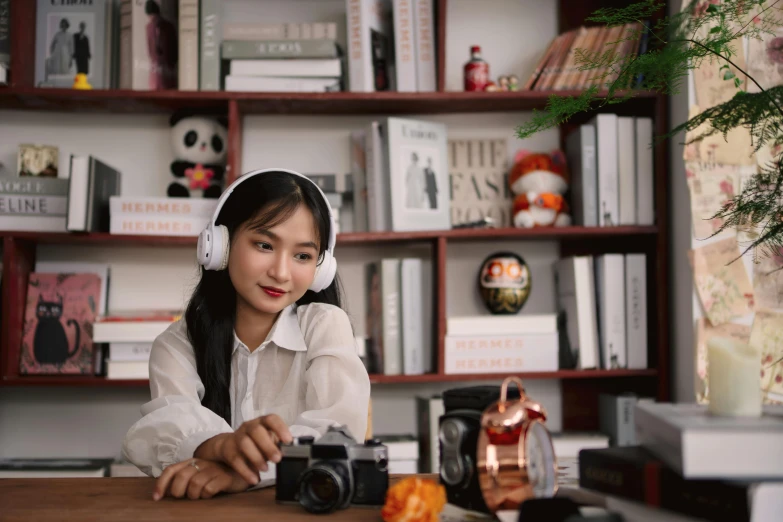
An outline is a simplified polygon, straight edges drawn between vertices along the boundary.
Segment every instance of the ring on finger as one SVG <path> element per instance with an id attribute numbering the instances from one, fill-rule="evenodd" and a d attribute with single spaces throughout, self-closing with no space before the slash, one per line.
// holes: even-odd
<path id="1" fill-rule="evenodd" d="M 195 459 L 190 462 L 190 466 L 194 467 L 197 471 L 201 471 Z"/>

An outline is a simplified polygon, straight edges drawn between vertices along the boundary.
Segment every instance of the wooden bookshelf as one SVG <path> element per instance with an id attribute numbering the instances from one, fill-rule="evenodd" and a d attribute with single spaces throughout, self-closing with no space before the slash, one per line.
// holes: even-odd
<path id="1" fill-rule="evenodd" d="M 398 375 L 386 375 L 370 374 L 370 380 L 371 384 L 405 384 L 472 381 L 481 380 L 499 380 L 511 375 L 517 376 L 523 379 L 596 379 L 619 378 L 648 378 L 655 377 L 658 372 L 654 369 L 634 370 L 620 369 L 622 370 L 562 370 L 550 372 L 504 373 L 482 374 L 446 374 Z M 7 386 L 39 386 L 104 387 L 148 387 L 150 382 L 146 379 L 108 379 L 104 377 L 71 375 L 39 376 L 32 375 L 28 376 L 18 375 L 3 378 L 2 383 Z"/>
<path id="2" fill-rule="evenodd" d="M 631 391 L 665 401 L 670 399 L 669 292 L 668 154 L 668 145 L 665 141 L 654 148 L 656 226 L 624 226 L 604 228 L 567 227 L 548 229 L 474 229 L 411 232 L 349 233 L 337 236 L 340 246 L 423 242 L 432 244 L 433 276 L 433 340 L 436 373 L 417 376 L 371 376 L 372 383 L 395 385 L 501 379 L 506 374 L 446 375 L 443 368 L 447 310 L 446 267 L 449 247 L 475 241 L 558 241 L 560 256 L 617 252 L 639 252 L 647 254 L 648 280 L 649 370 L 564 370 L 553 372 L 519 374 L 524 379 L 561 379 L 564 429 L 596 429 L 598 395 Z M 438 91 L 423 93 L 243 93 L 209 92 L 44 89 L 34 87 L 35 31 L 14 29 L 35 27 L 36 1 L 11 0 L 11 73 L 9 86 L 0 87 L 0 110 L 110 113 L 115 114 L 168 113 L 184 107 L 228 116 L 228 160 L 226 180 L 230 183 L 243 171 L 240 163 L 244 116 L 253 114 L 346 115 L 438 114 L 525 111 L 544 108 L 550 95 L 573 95 L 577 92 L 518 91 L 514 92 L 445 92 L 445 75 L 447 0 L 435 0 Z M 0 330 L 0 386 L 72 386 L 147 387 L 147 380 L 115 380 L 86 376 L 20 376 L 18 372 L 24 309 L 29 275 L 34 267 L 38 244 L 70 244 L 101 247 L 195 247 L 195 237 L 125 236 L 106 234 L 66 234 L 3 232 L 2 314 Z M 652 92 L 636 91 L 630 101 L 601 109 L 616 114 L 652 117 L 656 136 L 668 130 L 668 98 Z M 558 30 L 559 34 L 585 23 L 585 18 L 599 8 L 624 4 L 621 0 L 587 0 L 578 3 L 558 0 Z M 561 142 L 569 130 L 593 116 L 579 115 L 560 128 Z"/>

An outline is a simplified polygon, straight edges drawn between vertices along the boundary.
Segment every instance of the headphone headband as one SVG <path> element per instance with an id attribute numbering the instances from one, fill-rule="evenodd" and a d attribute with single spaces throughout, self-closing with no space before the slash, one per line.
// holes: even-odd
<path id="1" fill-rule="evenodd" d="M 281 168 L 270 168 L 251 171 L 237 178 L 223 193 L 220 198 L 210 221 L 210 226 L 214 227 L 219 216 L 220 211 L 232 192 L 244 181 L 257 175 L 265 174 L 275 172 L 281 172 L 300 177 L 308 181 L 317 189 L 323 200 L 327 208 L 330 225 L 327 246 L 328 251 L 333 255 L 336 242 L 336 225 L 333 212 L 330 204 L 326 196 L 320 187 L 312 180 L 306 176 L 298 172 L 292 170 Z"/>

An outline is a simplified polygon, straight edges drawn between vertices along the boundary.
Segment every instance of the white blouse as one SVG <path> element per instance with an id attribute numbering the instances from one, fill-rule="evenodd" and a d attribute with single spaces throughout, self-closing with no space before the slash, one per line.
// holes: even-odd
<path id="1" fill-rule="evenodd" d="M 282 311 L 264 342 L 252 353 L 236 336 L 232 355 L 230 388 L 231 424 L 201 404 L 205 389 L 197 372 L 194 351 L 188 339 L 184 318 L 174 323 L 153 342 L 149 364 L 151 401 L 141 407 L 143 417 L 130 428 L 123 443 L 123 456 L 148 475 L 158 477 L 168 465 L 191 458 L 200 444 L 217 434 L 235 431 L 243 422 L 274 412 L 285 421 L 293 436 L 311 435 L 317 438 L 331 425 L 346 425 L 356 440 L 362 442 L 367 429 L 370 388 L 369 376 L 356 351 L 352 329 L 347 315 L 341 308 L 321 303 L 300 306 L 292 305 Z"/>

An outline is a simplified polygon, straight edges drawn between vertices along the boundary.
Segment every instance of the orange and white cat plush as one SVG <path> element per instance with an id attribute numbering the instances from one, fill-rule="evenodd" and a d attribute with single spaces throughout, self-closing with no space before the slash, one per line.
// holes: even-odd
<path id="1" fill-rule="evenodd" d="M 568 188 L 567 175 L 565 165 L 565 156 L 562 151 L 556 150 L 550 154 L 536 153 L 521 149 L 515 156 L 513 166 L 509 175 L 509 187 L 515 195 L 512 212 L 514 226 L 521 228 L 570 226 L 571 222 L 568 205 L 563 195 Z"/>

